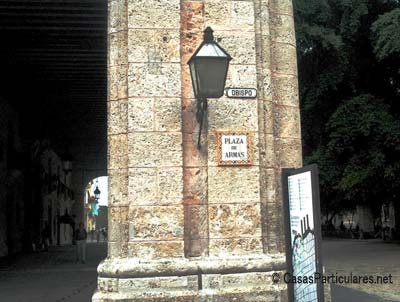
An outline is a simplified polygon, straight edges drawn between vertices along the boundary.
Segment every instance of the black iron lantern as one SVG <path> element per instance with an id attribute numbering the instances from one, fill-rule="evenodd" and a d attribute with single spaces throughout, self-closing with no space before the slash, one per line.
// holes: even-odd
<path id="1" fill-rule="evenodd" d="M 209 27 L 207 27 L 204 32 L 204 40 L 195 52 L 188 62 L 190 69 L 194 92 L 196 99 L 216 98 L 223 97 L 229 64 L 231 57 L 218 43 L 214 41 L 213 30 Z"/>
<path id="2" fill-rule="evenodd" d="M 214 41 L 213 30 L 209 27 L 207 27 L 204 32 L 204 40 L 195 52 L 188 62 L 191 76 L 194 93 L 197 100 L 197 119 L 200 124 L 200 128 L 198 140 L 198 149 L 200 149 L 200 142 L 204 113 L 207 108 L 207 98 L 220 98 L 224 93 L 228 70 L 231 57 L 218 43 Z"/>
<path id="3" fill-rule="evenodd" d="M 97 202 L 100 198 L 101 191 L 99 189 L 97 185 L 95 191 L 94 189 L 94 193 L 95 201 Z"/>

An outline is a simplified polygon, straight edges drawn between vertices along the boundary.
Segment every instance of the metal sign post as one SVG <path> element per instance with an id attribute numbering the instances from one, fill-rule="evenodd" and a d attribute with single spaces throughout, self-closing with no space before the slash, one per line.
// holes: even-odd
<path id="1" fill-rule="evenodd" d="M 298 169 L 283 169 L 282 174 L 283 196 L 285 212 L 286 250 L 287 273 L 285 281 L 288 283 L 289 297 L 289 301 L 294 302 L 324 302 L 323 283 L 317 278 L 317 275 L 322 276 L 321 245 L 321 236 L 320 207 L 319 190 L 318 169 L 317 165 L 311 165 Z"/>

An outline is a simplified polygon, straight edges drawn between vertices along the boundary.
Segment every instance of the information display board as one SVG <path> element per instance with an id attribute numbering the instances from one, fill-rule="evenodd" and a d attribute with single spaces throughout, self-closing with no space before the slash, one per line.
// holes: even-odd
<path id="1" fill-rule="evenodd" d="M 283 169 L 282 178 L 285 213 L 286 245 L 286 258 L 288 278 L 289 301 L 294 302 L 323 302 L 323 285 L 315 278 L 317 274 L 322 275 L 321 249 L 321 236 L 320 211 L 318 169 L 316 165 L 312 165 L 298 169 Z"/>

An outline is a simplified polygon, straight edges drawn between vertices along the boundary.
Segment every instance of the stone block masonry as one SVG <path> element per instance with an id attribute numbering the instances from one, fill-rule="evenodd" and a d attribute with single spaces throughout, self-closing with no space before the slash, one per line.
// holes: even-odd
<path id="1" fill-rule="evenodd" d="M 286 286 L 272 283 L 271 274 L 285 269 L 283 219 L 281 189 L 281 168 L 298 167 L 302 164 L 295 35 L 291 0 L 248 0 L 244 1 L 216 0 L 109 0 L 109 10 L 108 173 L 110 178 L 108 258 L 98 267 L 98 289 L 93 297 L 93 302 L 126 301 L 221 301 L 286 301 Z M 197 148 L 199 125 L 196 119 L 196 106 L 187 62 L 203 39 L 203 30 L 210 25 L 218 42 L 232 57 L 226 87 L 257 88 L 257 99 L 209 99 L 207 117 L 201 139 L 201 150 Z M 216 158 L 216 132 L 226 130 L 246 131 L 252 134 L 254 145 L 251 166 L 218 166 Z"/>

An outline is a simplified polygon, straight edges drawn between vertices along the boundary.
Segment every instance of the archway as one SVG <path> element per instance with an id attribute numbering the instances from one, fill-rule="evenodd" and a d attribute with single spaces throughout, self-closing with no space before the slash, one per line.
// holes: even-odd
<path id="1" fill-rule="evenodd" d="M 95 287 L 93 280 L 97 265 L 106 255 L 106 244 L 92 245 L 87 250 L 88 260 L 83 270 L 81 264 L 76 263 L 76 248 L 71 245 L 74 236 L 73 231 L 81 221 L 85 222 L 84 203 L 84 189 L 90 180 L 107 174 L 107 14 L 108 0 L 77 1 L 73 0 L 27 0 L 1 1 L 0 30 L 3 42 L 0 46 L 0 57 L 3 63 L 0 78 L 0 256 L 9 254 L 17 259 L 23 259 L 20 266 L 40 265 L 40 271 L 31 278 L 41 281 L 28 280 L 30 274 L 23 270 L 13 286 L 1 289 L 2 298 L 9 301 L 23 300 L 42 300 L 44 294 L 51 300 L 71 299 L 88 301 Z M 71 166 L 64 170 L 63 155 L 69 151 Z M 28 279 L 22 283 L 30 284 L 22 289 L 18 286 L 24 278 Z M 14 272 L 14 264 L 9 264 L 10 272 Z M 49 248 L 42 248 L 47 241 Z M 23 242 L 23 251 L 18 247 Z M 11 213 L 7 215 L 7 204 Z M 9 284 L 14 284 L 10 277 Z"/>
<path id="2" fill-rule="evenodd" d="M 108 176 L 101 176 L 89 181 L 85 189 L 84 198 L 84 214 L 85 212 L 84 222 L 86 229 L 88 233 L 88 241 L 94 241 L 98 242 L 107 240 L 108 220 Z"/>

